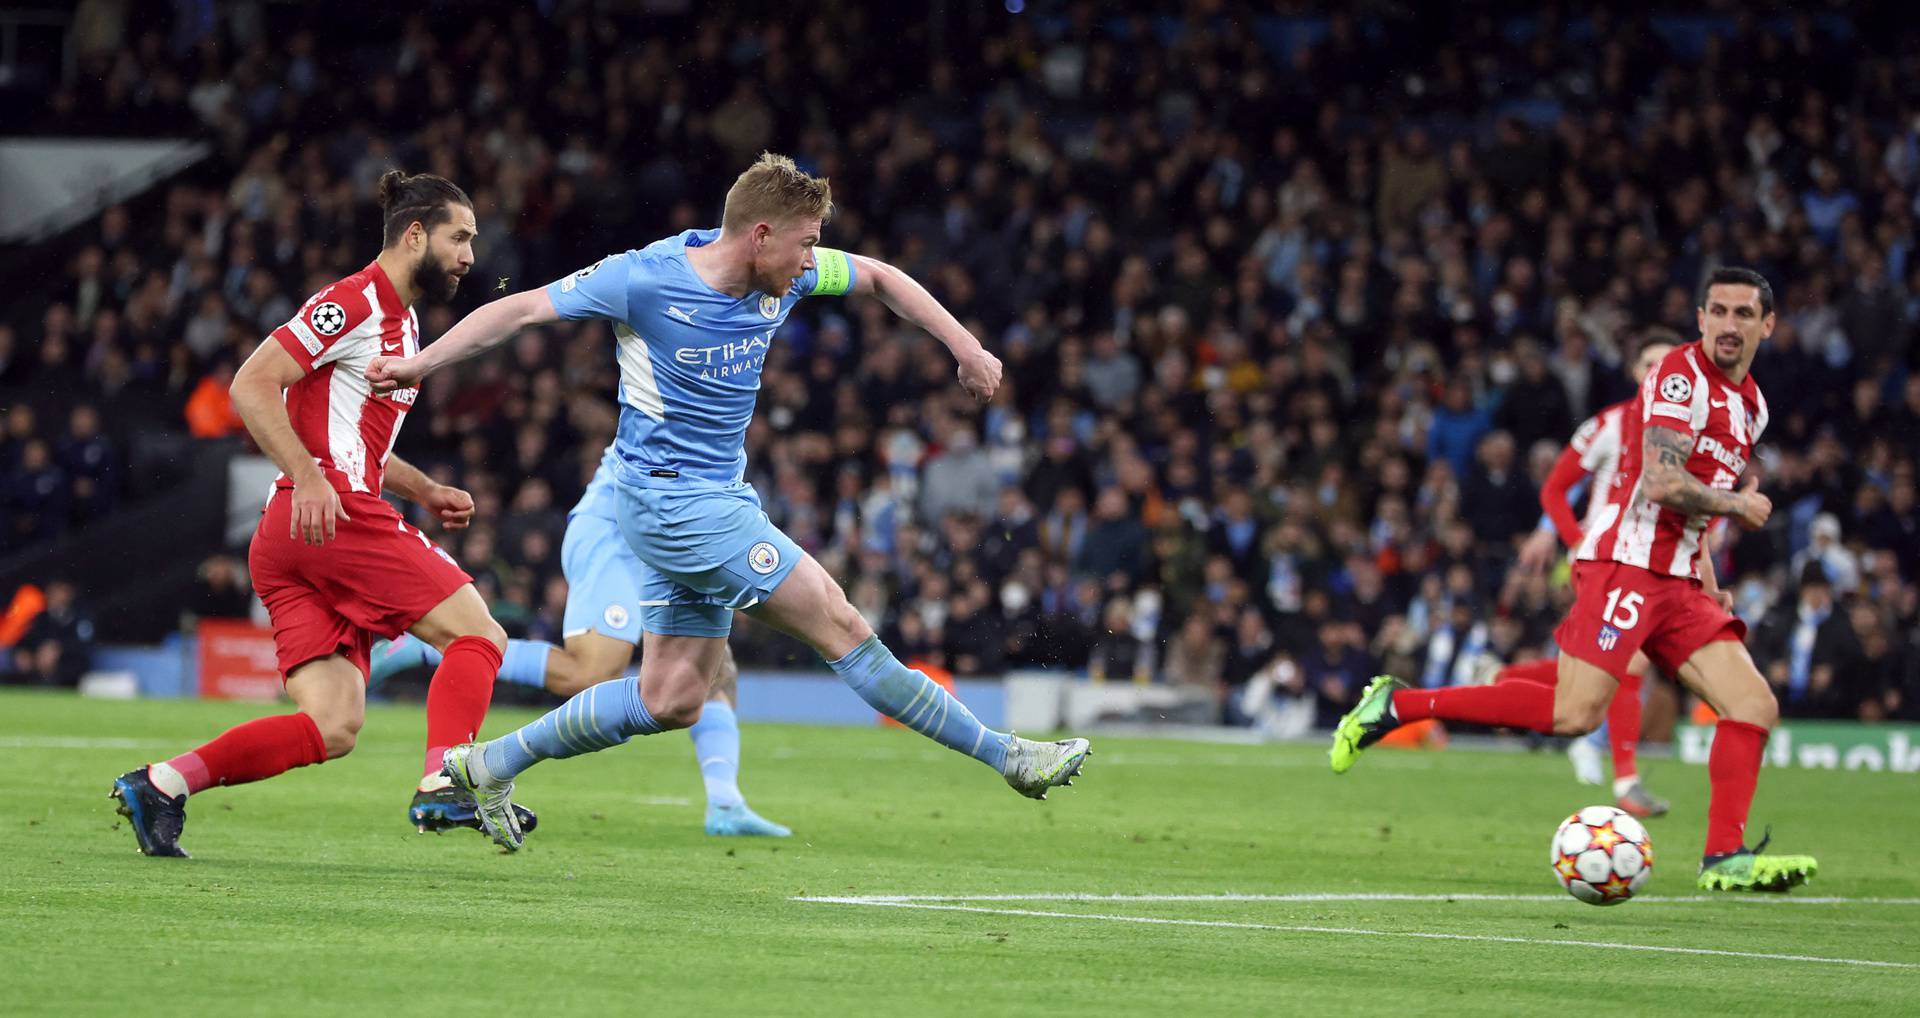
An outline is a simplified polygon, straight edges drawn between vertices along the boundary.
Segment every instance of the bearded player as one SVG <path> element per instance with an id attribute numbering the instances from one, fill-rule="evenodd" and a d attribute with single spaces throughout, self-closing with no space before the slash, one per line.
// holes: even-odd
<path id="1" fill-rule="evenodd" d="M 363 374 L 374 356 L 412 354 L 419 344 L 413 304 L 423 297 L 448 301 L 473 263 L 474 214 L 466 193 L 442 177 L 388 172 L 379 179 L 385 247 L 371 264 L 318 292 L 247 359 L 231 385 L 233 403 L 260 448 L 281 470 L 249 547 L 252 583 L 270 614 L 281 675 L 298 711 L 243 723 L 190 752 L 122 774 L 112 793 L 145 855 L 186 857 L 179 844 L 187 798 L 211 787 L 256 781 L 350 753 L 364 719 L 366 675 L 372 638 L 410 632 L 445 652 L 427 693 L 426 769 L 408 814 L 421 827 L 472 825 L 474 802 L 438 774 L 445 748 L 471 740 L 485 717 L 506 637 L 463 570 L 379 496 L 383 490 L 412 500 L 435 514 L 450 530 L 467 526 L 475 507 L 469 493 L 434 482 L 390 451 L 417 387 L 374 393 Z"/>
<path id="2" fill-rule="evenodd" d="M 1578 549 L 1606 509 L 1608 492 L 1617 476 L 1626 421 L 1639 403 L 1635 396 L 1601 410 L 1581 425 L 1561 453 L 1539 494 L 1545 515 L 1541 525 L 1525 542 L 1519 556 L 1520 567 L 1537 573 L 1552 561 L 1561 541 L 1570 549 Z M 1647 790 L 1637 770 L 1637 749 L 1641 728 L 1641 689 L 1650 666 L 1644 653 L 1635 653 L 1626 670 L 1614 676 L 1620 685 L 1609 705 L 1605 723 L 1588 735 L 1571 741 L 1568 752 L 1580 781 L 1590 784 L 1603 783 L 1598 746 L 1608 746 L 1614 773 L 1613 790 L 1617 806 L 1638 817 L 1656 817 L 1669 813 L 1669 803 Z M 1663 328 L 1648 331 L 1628 368 L 1636 390 L 1649 372 L 1681 342 L 1678 336 Z M 1494 681 L 1520 680 L 1553 685 L 1559 668 L 1552 658 L 1504 667 Z M 1576 487 L 1590 480 L 1585 519 L 1575 515 L 1572 503 Z"/>
<path id="3" fill-rule="evenodd" d="M 1083 738 L 1039 743 L 986 728 L 959 700 L 888 651 L 823 567 L 769 521 L 745 480 L 745 442 L 767 349 L 793 307 L 808 295 L 871 294 L 943 343 L 957 359 L 960 385 L 977 399 L 988 400 L 999 385 L 1001 363 L 916 281 L 886 263 L 817 246 L 832 207 L 829 185 L 770 152 L 741 174 L 727 193 L 719 230 L 691 230 L 603 260 L 542 288 L 507 297 L 478 309 L 416 357 L 375 359 L 368 371 L 377 388 L 412 385 L 430 372 L 498 344 L 522 328 L 561 319 L 601 319 L 612 323 L 621 373 L 621 414 L 615 443 L 618 527 L 642 565 L 644 650 L 639 676 L 593 685 L 535 723 L 486 744 L 457 747 L 446 754 L 448 776 L 477 795 L 482 823 L 501 846 L 517 850 L 524 835 L 507 803 L 514 777 L 540 760 L 575 756 L 698 721 L 736 612 L 740 609 L 810 645 L 864 701 L 915 731 L 989 765 L 1020 793 L 1038 799 L 1079 772 L 1090 748 Z"/>
<path id="4" fill-rule="evenodd" d="M 1703 537 L 1716 516 L 1728 516 L 1751 530 L 1765 525 L 1772 508 L 1768 498 L 1757 491 L 1757 477 L 1735 490 L 1769 414 L 1749 368 L 1776 323 L 1772 287 L 1757 271 L 1728 267 L 1711 273 L 1697 315 L 1700 339 L 1673 350 L 1641 384 L 1637 413 L 1629 416 L 1620 468 L 1604 510 L 1576 553 L 1574 604 L 1554 635 L 1561 649 L 1554 688 L 1523 682 L 1432 690 L 1404 689 L 1392 676 L 1379 676 L 1336 730 L 1330 761 L 1336 774 L 1348 771 L 1362 750 L 1402 723 L 1429 717 L 1570 736 L 1586 734 L 1600 723 L 1621 673 L 1638 651 L 1704 699 L 1720 716 L 1708 763 L 1711 791 L 1706 838 L 1697 883 L 1705 890 L 1783 891 L 1807 881 L 1818 869 L 1811 856 L 1762 856 L 1768 837 L 1751 849 L 1744 844 L 1748 815 L 1770 729 L 1778 720 L 1777 702 L 1743 646 L 1744 625 L 1729 612 L 1730 597 L 1718 589 Z"/>

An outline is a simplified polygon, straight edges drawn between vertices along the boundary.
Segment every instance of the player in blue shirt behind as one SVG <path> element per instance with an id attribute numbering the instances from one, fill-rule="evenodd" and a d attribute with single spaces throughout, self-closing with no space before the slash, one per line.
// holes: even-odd
<path id="1" fill-rule="evenodd" d="M 643 644 L 643 580 L 650 572 L 627 545 L 618 527 L 614 448 L 609 446 L 585 492 L 569 513 L 561 548 L 561 564 L 568 591 L 562 627 L 564 648 L 538 640 L 509 639 L 499 672 L 500 680 L 570 696 L 627 672 L 634 654 Z M 790 836 L 790 829 L 761 817 L 748 806 L 739 787 L 740 735 L 736 713 L 738 671 L 730 649 L 724 648 L 700 719 L 689 728 L 707 799 L 704 832 L 714 836 Z M 437 667 L 441 654 L 429 644 L 407 634 L 374 644 L 369 672 L 370 686 L 411 668 Z M 449 789 L 449 797 L 412 804 L 410 818 L 422 832 L 458 826 L 480 826 L 473 802 Z"/>
<path id="2" fill-rule="evenodd" d="M 727 194 L 720 230 L 690 230 L 605 259 L 542 288 L 503 298 L 474 311 L 414 358 L 374 358 L 366 373 L 378 392 L 415 384 L 431 372 L 497 345 L 522 328 L 562 319 L 605 319 L 612 324 L 621 379 L 621 409 L 613 462 L 618 527 L 639 563 L 644 650 L 638 676 L 592 685 L 538 721 L 490 742 L 449 750 L 446 771 L 458 785 L 474 791 L 486 831 L 508 851 L 519 848 L 523 835 L 508 804 L 514 777 L 541 759 L 575 756 L 698 721 L 723 654 L 736 609 L 807 642 L 864 701 L 916 731 L 995 768 L 1014 789 L 1034 799 L 1077 775 L 1091 749 L 1084 738 L 1041 743 L 988 729 L 961 703 L 920 672 L 905 667 L 880 641 L 827 571 L 770 522 L 745 475 L 745 432 L 753 414 L 765 355 L 777 329 L 804 296 L 871 295 L 945 344 L 958 362 L 959 384 L 976 399 L 989 400 L 1000 383 L 1001 363 L 917 282 L 884 262 L 816 246 L 832 208 L 829 185 L 770 152 L 741 174 Z"/>

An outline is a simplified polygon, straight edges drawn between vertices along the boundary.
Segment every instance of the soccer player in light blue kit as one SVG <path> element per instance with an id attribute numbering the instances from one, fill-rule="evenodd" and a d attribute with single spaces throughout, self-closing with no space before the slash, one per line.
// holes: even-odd
<path id="1" fill-rule="evenodd" d="M 563 622 L 564 648 L 537 640 L 509 639 L 498 679 L 570 696 L 627 672 L 635 651 L 642 645 L 642 590 L 652 572 L 627 545 L 617 523 L 616 453 L 610 445 L 585 492 L 570 512 L 561 548 L 562 571 L 569 587 Z M 688 728 L 706 793 L 705 833 L 714 836 L 790 836 L 789 828 L 761 817 L 748 806 L 739 787 L 740 735 L 736 713 L 738 671 L 730 649 L 723 645 L 718 671 L 711 679 L 709 697 L 698 721 Z M 407 668 L 437 666 L 441 654 L 426 642 L 406 636 L 374 644 L 369 681 L 376 684 Z M 433 824 L 421 811 L 474 808 L 460 803 L 415 803 L 413 820 L 424 829 Z"/>
<path id="2" fill-rule="evenodd" d="M 863 700 L 918 732 L 987 764 L 1022 794 L 1038 799 L 1079 772 L 1091 748 L 1085 739 L 1038 742 L 985 728 L 958 699 L 893 657 L 826 571 L 769 521 L 745 476 L 744 442 L 768 345 L 796 302 L 809 295 L 871 294 L 942 342 L 957 359 L 960 385 L 979 400 L 992 398 L 1002 365 L 917 282 L 885 262 L 815 246 L 832 208 L 828 183 L 798 170 L 790 159 L 766 153 L 728 191 L 720 230 L 693 230 L 600 261 L 542 288 L 499 299 L 473 312 L 414 358 L 374 358 L 366 374 L 378 392 L 414 384 L 433 371 L 497 345 L 522 328 L 560 319 L 603 319 L 612 323 L 621 375 L 621 415 L 613 451 L 617 525 L 636 557 L 650 569 L 642 577 L 644 648 L 639 675 L 594 685 L 537 721 L 488 743 L 459 746 L 445 754 L 449 777 L 476 794 L 482 825 L 501 847 L 516 851 L 523 837 L 509 803 L 514 777 L 539 760 L 579 755 L 698 721 L 736 611 L 741 610 L 808 643 Z"/>

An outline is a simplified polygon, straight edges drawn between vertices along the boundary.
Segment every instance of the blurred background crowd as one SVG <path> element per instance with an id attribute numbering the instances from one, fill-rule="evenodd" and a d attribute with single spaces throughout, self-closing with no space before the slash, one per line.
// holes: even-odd
<path id="1" fill-rule="evenodd" d="M 1293 17 L 1217 0 L 1122 17 L 1097 3 L 941 4 L 910 14 L 847 2 L 733 13 L 675 3 L 472 5 L 427 14 L 375 9 L 354 20 L 272 3 L 179 3 L 158 19 L 134 3 L 79 4 L 75 73 L 28 91 L 35 132 L 205 138 L 216 155 L 147 196 L 107 210 L 37 253 L 45 284 L 9 293 L 0 325 L 0 489 L 7 551 L 83 529 L 125 501 L 128 437 L 158 428 L 219 440 L 241 432 L 223 391 L 235 365 L 311 292 L 372 259 L 380 233 L 371 184 L 389 166 L 446 175 L 475 198 L 480 258 L 453 307 L 421 307 L 429 339 L 469 308 L 683 228 L 715 224 L 725 186 L 764 148 L 831 178 L 837 210 L 823 243 L 891 261 L 921 280 L 1006 363 L 1006 392 L 983 410 L 959 392 L 945 351 L 870 300 L 804 302 L 768 356 L 748 467 L 773 519 L 828 567 L 898 652 L 968 675 L 1047 667 L 1180 687 L 1208 718 L 1245 723 L 1239 692 L 1256 676 L 1331 719 L 1382 669 L 1424 684 L 1475 681 L 1496 661 L 1541 655 L 1569 598 L 1562 569 L 1516 569 L 1515 549 L 1540 523 L 1539 482 L 1578 423 L 1631 390 L 1622 362 L 1651 327 L 1693 338 L 1697 281 L 1720 264 L 1754 266 L 1774 282 L 1779 325 L 1753 367 L 1773 412 L 1756 464 L 1777 510 L 1765 531 L 1726 534 L 1717 561 L 1787 715 L 1920 719 L 1920 383 L 1914 345 L 1920 318 L 1920 37 L 1897 10 L 1814 3 L 1780 16 L 1725 2 L 1680 17 L 1619 5 L 1508 16 L 1443 5 L 1305 6 Z M 499 354 L 428 382 L 397 451 L 477 497 L 479 526 L 437 538 L 473 575 L 509 631 L 558 640 L 565 592 L 557 557 L 565 516 L 614 431 L 615 366 L 605 325 L 571 323 L 525 333 Z M 799 645 L 743 623 L 734 644 L 743 665 L 812 665 Z M 239 561 L 210 560 L 196 601 L 219 613 L 246 603 Z M 23 639 L 7 665 L 29 681 L 71 681 Z"/>

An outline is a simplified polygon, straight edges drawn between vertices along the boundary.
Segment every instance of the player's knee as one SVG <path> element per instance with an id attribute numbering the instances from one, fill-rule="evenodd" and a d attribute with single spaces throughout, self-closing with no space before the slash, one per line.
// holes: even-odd
<path id="1" fill-rule="evenodd" d="M 674 730 L 688 728 L 699 722 L 706 699 L 705 691 L 685 684 L 679 684 L 660 695 L 658 705 L 649 705 L 649 712 L 662 730 Z"/>
<path id="2" fill-rule="evenodd" d="M 346 716 L 313 718 L 320 732 L 328 760 L 337 759 L 346 755 L 354 749 L 357 742 L 357 736 L 363 722 L 363 718 Z"/>
<path id="3" fill-rule="evenodd" d="M 856 645 L 872 635 L 873 631 L 864 618 L 836 584 L 829 582 L 830 592 L 827 602 L 828 619 L 838 637 L 848 646 Z"/>
<path id="4" fill-rule="evenodd" d="M 481 622 L 474 627 L 475 631 L 465 635 L 475 636 L 487 640 L 493 644 L 498 652 L 504 655 L 508 641 L 508 636 L 504 628 L 489 614 L 482 616 Z"/>
<path id="5" fill-rule="evenodd" d="M 1563 736 L 1576 736 L 1588 734 L 1597 728 L 1604 718 L 1607 706 L 1603 703 L 1555 703 L 1553 717 L 1553 734 Z"/>
<path id="6" fill-rule="evenodd" d="M 701 674 L 692 661 L 675 661 L 670 663 L 660 662 L 657 670 L 649 672 L 643 682 L 644 700 L 648 713 L 663 730 L 686 729 L 699 721 L 707 695 L 709 676 Z"/>
<path id="7" fill-rule="evenodd" d="M 1779 710 L 1777 700 L 1771 689 L 1762 682 L 1752 685 L 1756 688 L 1743 689 L 1740 695 L 1727 698 L 1725 705 L 1725 718 L 1738 721 L 1770 729 L 1776 725 L 1779 719 Z"/>

